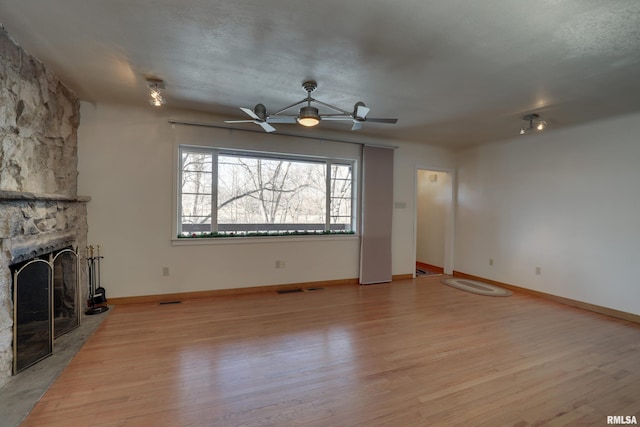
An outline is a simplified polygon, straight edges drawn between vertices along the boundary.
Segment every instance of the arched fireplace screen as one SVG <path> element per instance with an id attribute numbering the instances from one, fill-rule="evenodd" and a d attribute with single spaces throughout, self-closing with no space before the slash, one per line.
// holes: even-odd
<path id="1" fill-rule="evenodd" d="M 80 322 L 80 317 L 79 278 L 78 271 L 79 263 L 78 254 L 71 249 L 63 249 L 55 254 L 52 259 L 53 271 L 53 305 L 54 327 L 54 339 L 59 337 L 79 326 Z"/>
<path id="2" fill-rule="evenodd" d="M 16 272 L 14 278 L 14 338 L 13 342 L 14 356 L 13 366 L 14 374 L 19 372 L 50 355 L 53 350 L 53 332 L 51 296 L 52 282 L 51 276 L 52 268 L 50 262 L 40 259 L 34 259 L 21 266 Z"/>
<path id="3" fill-rule="evenodd" d="M 13 369 L 14 375 L 52 354 L 53 350 L 53 340 L 78 326 L 80 321 L 78 254 L 71 249 L 64 249 L 59 251 L 33 259 L 12 267 L 14 273 L 13 288 L 14 317 L 13 354 Z"/>

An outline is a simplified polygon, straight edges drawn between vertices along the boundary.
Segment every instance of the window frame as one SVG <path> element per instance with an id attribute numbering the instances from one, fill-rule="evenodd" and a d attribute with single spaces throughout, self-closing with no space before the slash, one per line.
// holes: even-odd
<path id="1" fill-rule="evenodd" d="M 173 240 L 188 241 L 250 240 L 254 237 L 259 239 L 272 238 L 278 239 L 307 237 L 316 239 L 323 237 L 332 238 L 357 235 L 359 205 L 357 196 L 359 187 L 358 170 L 359 158 L 286 153 L 246 149 L 229 148 L 213 146 L 203 146 L 187 144 L 178 144 L 177 149 L 177 164 L 175 202 L 177 202 L 176 209 L 176 219 L 173 226 Z M 229 235 L 225 236 L 191 236 L 183 234 L 182 225 L 182 183 L 184 168 L 184 153 L 196 153 L 212 155 L 211 231 L 218 231 L 218 176 L 219 156 L 225 155 L 252 158 L 324 164 L 325 172 L 325 227 L 323 232 L 295 233 L 272 233 L 262 236 Z M 331 232 L 331 202 L 335 197 L 331 198 L 332 170 L 332 165 L 347 166 L 351 168 L 350 213 L 350 230 L 343 232 Z"/>

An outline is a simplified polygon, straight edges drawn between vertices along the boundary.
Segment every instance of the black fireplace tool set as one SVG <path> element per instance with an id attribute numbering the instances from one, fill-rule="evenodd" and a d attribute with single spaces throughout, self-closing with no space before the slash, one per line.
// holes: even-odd
<path id="1" fill-rule="evenodd" d="M 92 315 L 105 312 L 110 309 L 107 304 L 106 291 L 101 284 L 100 269 L 101 259 L 103 258 L 100 254 L 100 248 L 99 244 L 96 248 L 96 254 L 94 257 L 94 247 L 90 245 L 87 249 L 87 256 L 88 278 L 89 286 L 88 307 L 84 314 L 88 315 Z"/>

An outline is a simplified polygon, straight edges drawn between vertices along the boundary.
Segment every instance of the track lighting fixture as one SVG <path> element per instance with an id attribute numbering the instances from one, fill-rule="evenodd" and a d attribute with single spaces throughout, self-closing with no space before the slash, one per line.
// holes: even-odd
<path id="1" fill-rule="evenodd" d="M 521 127 L 520 131 L 520 135 L 522 135 L 529 131 L 533 130 L 540 131 L 544 130 L 547 126 L 547 122 L 540 119 L 539 115 L 534 113 L 524 115 L 521 120 L 527 121 L 530 125 L 527 127 Z"/>
<path id="2" fill-rule="evenodd" d="M 158 107 L 162 106 L 165 102 L 163 95 L 162 97 L 162 92 L 165 88 L 164 80 L 149 78 L 147 82 L 150 93 L 150 97 L 149 101 L 152 106 Z"/>

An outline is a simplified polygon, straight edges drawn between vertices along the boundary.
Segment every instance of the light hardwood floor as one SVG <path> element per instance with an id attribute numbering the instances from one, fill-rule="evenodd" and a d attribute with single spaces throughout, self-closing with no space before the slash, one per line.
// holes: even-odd
<path id="1" fill-rule="evenodd" d="M 370 286 L 335 286 L 320 290 L 281 295 L 274 293 L 189 300 L 175 305 L 142 304 L 115 306 L 97 331 L 33 410 L 22 426 L 399 426 L 462 425 L 466 426 L 605 425 L 607 415 L 636 416 L 640 423 L 640 325 L 520 294 L 502 298 L 474 295 L 440 284 L 438 276 L 417 279 Z"/>

